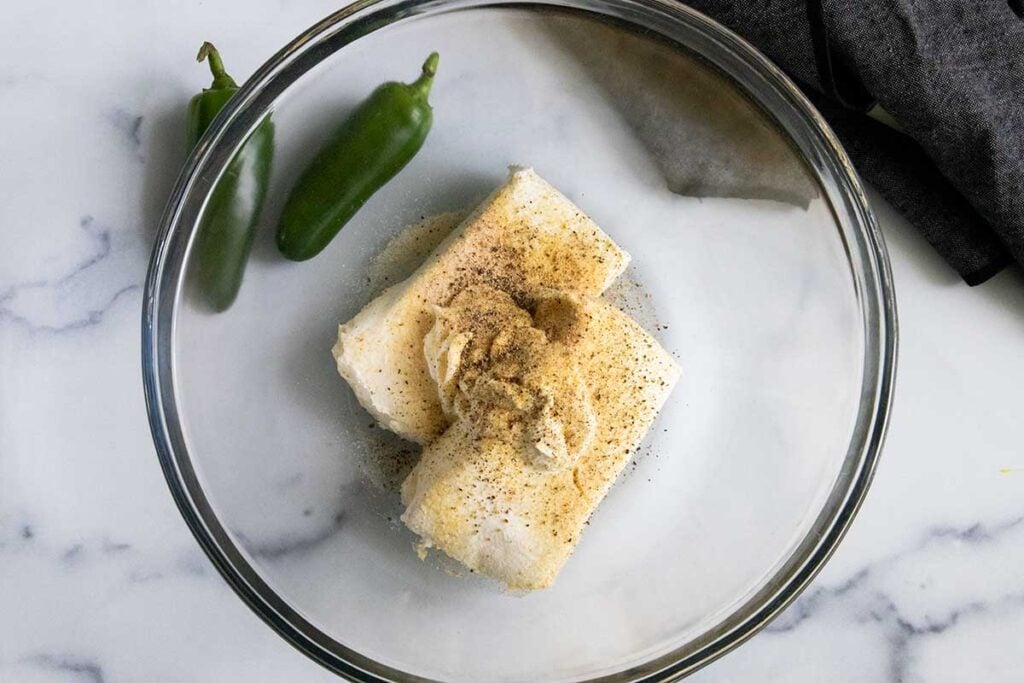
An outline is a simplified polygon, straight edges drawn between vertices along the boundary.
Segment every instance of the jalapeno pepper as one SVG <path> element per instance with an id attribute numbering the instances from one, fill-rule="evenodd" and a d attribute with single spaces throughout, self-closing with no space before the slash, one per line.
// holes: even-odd
<path id="1" fill-rule="evenodd" d="M 274 127 L 268 115 L 250 135 L 232 159 L 213 189 L 204 212 L 195 238 L 196 276 L 199 292 L 213 310 L 223 311 L 233 303 L 240 288 L 259 216 L 267 190 L 273 155 Z M 212 44 L 204 42 L 197 56 L 198 61 L 208 60 L 213 77 L 211 86 L 191 99 L 188 109 L 188 140 L 190 147 L 195 146 L 217 114 L 239 88 L 225 70 L 220 55 Z"/>
<path id="2" fill-rule="evenodd" d="M 282 254 L 291 260 L 306 260 L 318 254 L 374 193 L 399 172 L 420 149 L 431 127 L 433 112 L 428 100 L 439 57 L 435 51 L 425 60 L 420 77 L 412 83 L 387 82 L 376 88 L 337 129 L 299 178 L 284 206 L 277 233 L 277 245 Z"/>

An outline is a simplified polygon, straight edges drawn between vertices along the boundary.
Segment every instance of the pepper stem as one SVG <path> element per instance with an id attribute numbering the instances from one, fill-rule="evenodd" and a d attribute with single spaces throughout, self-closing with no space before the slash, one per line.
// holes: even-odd
<path id="1" fill-rule="evenodd" d="M 213 78 L 213 82 L 208 90 L 231 89 L 238 87 L 236 83 L 231 76 L 226 73 L 224 65 L 220 55 L 218 51 L 212 43 L 206 41 L 201 46 L 197 55 L 197 61 L 201 62 L 205 60 L 208 61 Z"/>
<path id="2" fill-rule="evenodd" d="M 409 85 L 415 94 L 425 100 L 429 94 L 431 89 L 439 60 L 439 54 L 436 52 L 432 52 L 425 61 L 422 67 L 422 72 L 418 79 Z"/>

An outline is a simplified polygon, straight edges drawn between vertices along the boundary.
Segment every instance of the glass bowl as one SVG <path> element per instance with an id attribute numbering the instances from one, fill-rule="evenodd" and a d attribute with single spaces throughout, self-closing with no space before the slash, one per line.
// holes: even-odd
<path id="1" fill-rule="evenodd" d="M 143 323 L 143 367 L 150 422 L 162 468 L 182 514 L 218 570 L 252 609 L 294 646 L 333 671 L 359 681 L 623 681 L 675 679 L 726 652 L 765 625 L 797 595 L 832 553 L 865 495 L 885 431 L 894 374 L 897 319 L 883 242 L 848 159 L 818 114 L 778 69 L 735 35 L 681 4 L 657 0 L 419 1 L 359 2 L 323 20 L 279 52 L 248 81 L 193 152 L 170 199 L 147 278 Z M 376 451 L 401 446 L 374 427 L 334 369 L 330 351 L 338 323 L 351 317 L 378 289 L 373 259 L 390 239 L 422 216 L 469 208 L 503 180 L 508 164 L 528 164 L 570 197 L 634 257 L 616 296 L 678 359 L 684 374 L 635 460 L 598 510 L 573 556 L 552 589 L 512 595 L 437 558 L 417 559 L 413 535 L 399 523 L 400 501 L 371 467 Z M 379 82 L 414 78 L 424 57 L 436 48 L 442 60 L 433 92 L 434 129 L 411 164 L 374 196 L 323 253 L 307 263 L 286 262 L 274 251 L 273 226 L 292 181 L 336 123 Z M 211 189 L 242 141 L 269 111 L 277 127 L 276 156 L 266 209 L 239 299 L 229 311 L 214 315 L 193 301 L 189 284 L 193 237 Z"/>

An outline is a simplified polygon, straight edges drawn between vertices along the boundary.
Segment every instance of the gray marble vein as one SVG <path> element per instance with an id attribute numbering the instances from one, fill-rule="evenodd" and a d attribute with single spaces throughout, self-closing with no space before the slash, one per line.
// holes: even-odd
<path id="1" fill-rule="evenodd" d="M 838 619 L 878 633 L 886 644 L 886 680 L 892 683 L 903 683 L 920 680 L 915 671 L 918 644 L 924 639 L 953 632 L 967 620 L 984 618 L 988 615 L 1014 613 L 1024 616 L 1024 582 L 1008 581 L 996 586 L 993 594 L 982 597 L 966 591 L 950 604 L 921 613 L 910 606 L 918 599 L 911 592 L 893 591 L 893 585 L 904 585 L 903 577 L 918 574 L 913 565 L 925 553 L 946 553 L 967 547 L 1001 546 L 1015 547 L 1024 541 L 1024 517 L 1014 517 L 988 523 L 978 522 L 958 527 L 946 525 L 929 527 L 916 542 L 862 568 L 839 583 L 820 582 L 805 593 L 764 631 L 766 640 L 787 637 L 806 640 L 814 629 Z M 919 577 L 916 591 L 925 592 L 929 585 L 927 577 Z M 941 574 L 943 569 L 937 567 L 931 570 Z"/>
<path id="2" fill-rule="evenodd" d="M 238 534 L 243 546 L 255 557 L 266 560 L 277 560 L 287 556 L 313 551 L 340 532 L 346 523 L 346 513 L 339 511 L 333 517 L 330 523 L 311 533 L 292 533 L 277 539 L 256 541 L 246 538 L 244 534 Z"/>
<path id="3" fill-rule="evenodd" d="M 38 668 L 68 675 L 74 680 L 95 683 L 106 683 L 103 668 L 92 659 L 67 655 L 45 654 L 38 654 L 25 658 L 24 662 Z"/>
<path id="4" fill-rule="evenodd" d="M 110 112 L 109 117 L 110 122 L 123 138 L 139 162 L 144 162 L 142 138 L 141 132 L 144 121 L 144 115 L 128 111 L 121 108 L 115 108 Z"/>
<path id="5" fill-rule="evenodd" d="M 124 298 L 141 290 L 142 269 L 138 258 L 145 252 L 137 234 L 112 229 L 96 221 L 92 215 L 86 215 L 79 220 L 79 228 L 88 236 L 91 246 L 67 271 L 55 276 L 10 283 L 0 289 L 0 323 L 12 324 L 32 332 L 59 334 L 96 326 L 102 322 L 109 310 Z"/>

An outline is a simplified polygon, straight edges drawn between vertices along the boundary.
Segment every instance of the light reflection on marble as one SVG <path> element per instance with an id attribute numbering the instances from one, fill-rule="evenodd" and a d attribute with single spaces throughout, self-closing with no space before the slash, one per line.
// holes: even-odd
<path id="1" fill-rule="evenodd" d="M 174 508 L 153 454 L 142 404 L 138 359 L 140 293 L 153 227 L 182 157 L 183 103 L 205 81 L 190 60 L 202 38 L 219 39 L 240 74 L 255 68 L 268 52 L 335 7 L 331 2 L 250 4 L 234 1 L 215 4 L 152 2 L 107 4 L 117 23 L 83 5 L 36 3 L 7 8 L 0 26 L 0 189 L 0 223 L 8 247 L 0 251 L 0 680 L 36 682 L 335 680 L 278 638 L 242 605 L 201 554 Z M 1024 280 L 1007 272 L 979 289 L 967 290 L 894 212 L 873 195 L 893 256 L 901 314 L 901 369 L 892 428 L 877 479 L 856 524 L 831 563 L 793 607 L 747 645 L 693 677 L 699 681 L 1014 681 L 1024 666 L 1018 635 L 1024 631 L 1024 529 L 1020 501 L 1024 499 L 1019 401 L 1024 372 L 1018 356 L 1024 336 Z M 255 549 L 272 559 L 290 548 L 268 543 Z M 328 515 L 318 533 L 328 534 L 340 520 Z M 316 533 L 295 543 L 319 542 Z"/>

